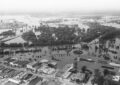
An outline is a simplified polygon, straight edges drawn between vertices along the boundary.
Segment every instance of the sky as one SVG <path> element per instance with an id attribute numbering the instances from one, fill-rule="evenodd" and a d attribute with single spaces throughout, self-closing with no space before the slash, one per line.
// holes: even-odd
<path id="1" fill-rule="evenodd" d="M 120 11 L 120 0 L 0 0 L 0 13 L 19 12 L 50 12 L 54 13 L 61 12 L 73 12 L 71 11 L 76 12 L 74 11 L 81 12 L 88 12 L 103 11 Z"/>

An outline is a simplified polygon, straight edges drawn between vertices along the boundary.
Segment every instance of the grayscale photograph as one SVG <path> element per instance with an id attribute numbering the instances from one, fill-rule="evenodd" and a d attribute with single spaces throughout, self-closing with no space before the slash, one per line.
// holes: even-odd
<path id="1" fill-rule="evenodd" d="M 0 0 L 0 85 L 120 85 L 120 0 Z"/>

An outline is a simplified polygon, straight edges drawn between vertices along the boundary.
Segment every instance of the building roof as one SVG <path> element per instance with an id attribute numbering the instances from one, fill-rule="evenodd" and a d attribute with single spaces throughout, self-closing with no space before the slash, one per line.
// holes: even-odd
<path id="1" fill-rule="evenodd" d="M 30 62 L 32 63 L 28 63 L 28 65 L 32 66 L 36 64 L 38 62 Z"/>
<path id="2" fill-rule="evenodd" d="M 73 64 L 66 64 L 64 68 L 63 67 L 63 71 L 66 71 L 64 72 L 68 71 L 73 68 Z"/>
<path id="3" fill-rule="evenodd" d="M 45 63 L 43 62 L 48 62 L 48 60 L 47 59 L 43 59 L 39 62 Z"/>
<path id="4" fill-rule="evenodd" d="M 42 65 L 42 63 L 37 63 L 33 65 L 34 68 L 39 69 Z"/>
<path id="5" fill-rule="evenodd" d="M 28 61 L 17 61 L 13 63 L 20 65 L 25 65 L 29 63 Z"/>
<path id="6" fill-rule="evenodd" d="M 22 43 L 26 43 L 26 41 L 21 37 L 18 37 L 11 39 L 5 42 L 6 44 L 17 43 L 17 44 Z"/>
<path id="7" fill-rule="evenodd" d="M 55 65 L 57 65 L 57 62 L 52 61 L 51 63 L 50 61 L 50 64 Z"/>
<path id="8" fill-rule="evenodd" d="M 85 76 L 85 74 L 83 73 L 76 73 L 78 74 L 74 74 L 70 77 L 73 79 L 76 79 L 83 80 Z"/>
<path id="9" fill-rule="evenodd" d="M 71 74 L 71 72 L 66 72 L 62 75 L 63 77 L 64 78 L 68 78 Z"/>
<path id="10" fill-rule="evenodd" d="M 18 85 L 16 83 L 9 81 L 8 82 L 3 85 Z"/>

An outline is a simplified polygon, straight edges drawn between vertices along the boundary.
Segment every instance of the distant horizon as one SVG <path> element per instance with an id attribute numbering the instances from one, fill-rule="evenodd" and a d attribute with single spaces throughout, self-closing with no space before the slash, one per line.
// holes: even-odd
<path id="1" fill-rule="evenodd" d="M 47 15 L 63 15 L 72 14 L 76 15 L 74 14 L 83 15 L 119 15 L 120 13 L 120 0 L 0 0 L 0 14 L 3 15 L 9 14 L 13 15 L 20 14 L 30 14 L 37 15 L 37 14 L 45 15 L 49 16 Z"/>
<path id="2" fill-rule="evenodd" d="M 74 11 L 71 11 L 67 12 L 58 12 L 54 13 L 50 12 L 0 12 L 0 16 L 8 15 L 12 15 L 10 16 L 15 15 L 25 15 L 38 16 L 90 16 L 88 15 L 93 16 L 120 16 L 120 11 L 96 11 L 86 12 Z"/>
<path id="3" fill-rule="evenodd" d="M 110 15 L 120 15 L 120 11 L 114 11 L 116 10 L 112 11 L 91 11 L 89 12 L 85 11 L 87 12 L 75 11 L 66 11 L 52 12 L 0 12 L 0 15 L 21 15 L 23 14 L 30 15 L 28 14 L 32 15 L 30 14 L 37 15 L 41 14 L 44 15 L 42 14 L 49 15 L 68 15 L 66 14 L 70 15 L 68 14 L 82 15 L 107 15 L 105 14 Z"/>

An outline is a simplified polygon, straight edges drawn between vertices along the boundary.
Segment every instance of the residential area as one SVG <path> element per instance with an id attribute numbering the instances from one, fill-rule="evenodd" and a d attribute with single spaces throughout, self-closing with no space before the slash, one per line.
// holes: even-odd
<path id="1" fill-rule="evenodd" d="M 36 23 L 29 22 L 29 23 L 18 21 L 16 16 L 16 20 L 6 19 L 2 18 L 0 26 L 7 28 L 3 32 L 3 28 L 0 29 L 0 42 L 0 85 L 120 85 L 120 34 L 120 30 L 114 27 L 106 26 L 100 23 L 107 23 L 104 21 L 104 17 L 99 16 L 95 16 L 89 17 L 85 17 L 71 18 L 57 18 L 37 19 L 33 17 L 28 17 L 29 19 L 33 19 Z M 7 25 L 11 27 L 5 27 L 7 23 Z M 117 17 L 112 17 L 115 18 Z M 111 21 L 112 23 L 112 18 Z M 22 20 L 25 21 L 27 20 Z"/>

